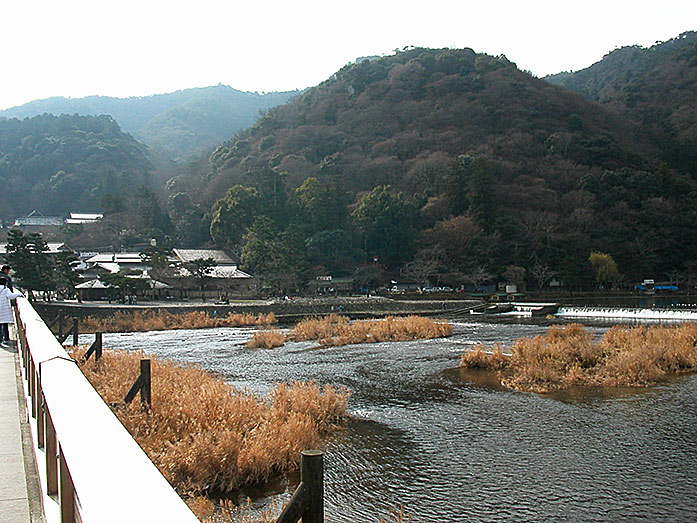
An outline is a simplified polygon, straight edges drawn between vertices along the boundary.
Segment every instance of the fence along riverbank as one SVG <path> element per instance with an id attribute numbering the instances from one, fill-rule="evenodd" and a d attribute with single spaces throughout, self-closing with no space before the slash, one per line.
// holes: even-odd
<path id="1" fill-rule="evenodd" d="M 25 393 L 46 523 L 60 522 L 109 523 L 159 521 L 198 522 L 197 518 L 169 484 L 100 397 L 27 300 L 19 297 L 16 308 L 19 352 L 21 359 Z"/>

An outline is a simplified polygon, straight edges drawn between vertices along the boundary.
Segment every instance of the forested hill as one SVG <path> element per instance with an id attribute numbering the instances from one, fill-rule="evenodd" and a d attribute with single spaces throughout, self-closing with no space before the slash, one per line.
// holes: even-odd
<path id="1" fill-rule="evenodd" d="M 236 131 L 251 126 L 262 111 L 279 104 L 285 103 L 296 92 L 287 92 L 262 94 L 239 91 L 222 85 L 212 87 L 188 89 L 166 94 L 141 97 L 120 98 L 97 96 L 73 99 L 58 97 L 35 101 L 0 112 L 0 117 L 13 117 L 21 119 L 47 113 L 53 114 L 110 115 L 116 120 L 124 131 L 131 134 L 165 158 L 175 160 L 185 159 L 211 148 L 225 140 Z"/>
<path id="2" fill-rule="evenodd" d="M 580 93 L 625 117 L 634 120 L 661 148 L 668 162 L 681 166 L 686 170 L 697 171 L 697 105 L 694 100 L 697 89 L 697 32 L 685 32 L 675 38 L 647 48 L 636 46 L 620 48 L 608 54 L 599 62 L 581 71 L 562 73 L 544 78 L 549 82 Z"/>
<path id="3" fill-rule="evenodd" d="M 212 229 L 215 241 L 239 249 L 250 271 L 273 271 L 259 262 L 274 248 L 305 255 L 308 266 L 349 266 L 348 250 L 354 257 L 352 261 L 377 259 L 389 269 L 428 267 L 454 282 L 477 271 L 499 274 L 508 266 L 522 267 L 529 274 L 565 274 L 569 283 L 588 276 L 588 254 L 595 249 L 611 254 L 629 279 L 657 270 L 680 269 L 695 253 L 695 181 L 668 163 L 640 126 L 593 102 L 521 71 L 504 57 L 494 57 L 463 50 L 410 49 L 390 56 L 349 65 L 290 103 L 272 109 L 255 125 L 218 148 L 210 158 L 210 171 L 199 173 L 203 184 L 189 178 L 189 188 L 211 202 L 232 188 L 214 207 Z M 268 222 L 252 224 L 262 214 Z M 188 187 L 173 181 L 171 188 Z"/>
<path id="4" fill-rule="evenodd" d="M 104 207 L 104 196 L 110 195 L 124 201 L 142 185 L 147 185 L 151 176 L 152 166 L 142 145 L 129 135 L 122 132 L 116 122 L 109 116 L 55 116 L 46 114 L 22 120 L 12 119 L 6 120 L 0 119 L 0 219 L 7 222 L 35 210 L 45 215 L 65 215 L 71 212 L 101 212 Z"/>

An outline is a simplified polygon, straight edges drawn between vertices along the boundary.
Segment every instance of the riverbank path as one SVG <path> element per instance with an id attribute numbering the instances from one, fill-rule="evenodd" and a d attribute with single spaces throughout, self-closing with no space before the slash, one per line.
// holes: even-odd
<path id="1" fill-rule="evenodd" d="M 4 523 L 35 523 L 43 521 L 41 514 L 38 493 L 38 485 L 32 460 L 25 464 L 24 442 L 30 437 L 21 387 L 21 383 L 15 342 L 11 341 L 9 347 L 0 346 L 0 521 Z M 27 448 L 30 456 L 31 449 Z"/>

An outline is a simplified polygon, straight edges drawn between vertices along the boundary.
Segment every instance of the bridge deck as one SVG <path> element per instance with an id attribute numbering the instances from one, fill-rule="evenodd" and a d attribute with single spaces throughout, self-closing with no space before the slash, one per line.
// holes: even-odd
<path id="1" fill-rule="evenodd" d="M 30 499 L 28 488 L 22 437 L 22 426 L 21 421 L 25 415 L 24 403 L 20 401 L 18 391 L 18 369 L 16 349 L 13 341 L 10 347 L 0 346 L 0 520 L 4 523 L 27 523 L 38 519 L 32 519 L 30 507 L 36 504 L 37 499 Z"/>

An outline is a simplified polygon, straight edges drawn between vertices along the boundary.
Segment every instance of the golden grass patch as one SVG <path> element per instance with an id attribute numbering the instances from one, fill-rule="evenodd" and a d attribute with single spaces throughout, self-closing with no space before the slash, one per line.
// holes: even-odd
<path id="1" fill-rule="evenodd" d="M 673 374 L 697 372 L 697 323 L 686 323 L 676 326 L 663 326 L 639 327 L 615 326 L 608 330 L 599 341 L 595 342 L 590 334 L 579 324 L 550 327 L 545 335 L 529 338 L 520 338 L 513 343 L 511 356 L 504 356 L 499 347 L 491 351 L 479 346 L 461 356 L 460 366 L 471 368 L 482 368 L 496 371 L 502 384 L 514 389 L 535 392 L 547 392 L 576 385 L 619 386 L 645 386 L 654 384 Z"/>
<path id="2" fill-rule="evenodd" d="M 80 330 L 84 332 L 142 332 L 156 330 L 191 329 L 269 325 L 277 322 L 274 312 L 263 314 L 241 314 L 229 312 L 225 315 L 211 315 L 205 311 L 192 311 L 176 314 L 164 309 L 144 311 L 135 310 L 126 312 L 120 311 L 107 318 L 99 318 L 89 317 L 80 321 Z"/>
<path id="3" fill-rule="evenodd" d="M 188 366 L 150 356 L 152 380 L 152 411 L 143 412 L 138 401 L 115 409 L 116 415 L 171 484 L 181 493 L 227 493 L 246 485 L 263 483 L 273 475 L 297 468 L 301 451 L 318 447 L 321 437 L 345 423 L 348 391 L 327 385 L 298 382 L 277 385 L 268 400 L 262 401 L 253 395 L 230 386 L 221 379 L 196 366 Z M 90 361 L 81 364 L 82 371 L 107 403 L 121 402 L 139 373 L 139 363 L 144 353 L 106 350 L 99 362 Z M 84 352 L 74 354 L 79 361 Z"/>
<path id="4" fill-rule="evenodd" d="M 259 348 L 270 349 L 275 347 L 282 346 L 285 342 L 285 335 L 278 329 L 262 329 L 254 333 L 251 339 L 246 342 L 246 348 Z"/>
<path id="5" fill-rule="evenodd" d="M 350 344 L 371 343 L 394 341 L 405 341 L 449 336 L 452 332 L 452 326 L 446 321 L 439 321 L 414 315 L 405 317 L 389 316 L 383 319 L 365 320 L 350 322 L 346 317 L 333 314 L 320 318 L 307 318 L 299 322 L 293 330 L 289 333 L 288 338 L 294 341 L 317 340 L 320 346 L 337 346 Z"/>

